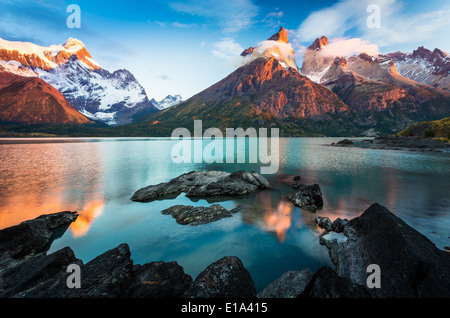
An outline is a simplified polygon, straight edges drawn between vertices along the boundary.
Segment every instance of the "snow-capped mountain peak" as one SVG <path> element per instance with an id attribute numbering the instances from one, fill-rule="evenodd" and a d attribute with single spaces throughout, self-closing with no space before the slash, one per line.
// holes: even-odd
<path id="1" fill-rule="evenodd" d="M 60 65 L 68 63 L 70 59 L 74 57 L 84 63 L 91 70 L 102 68 L 94 60 L 84 45 L 80 40 L 69 38 L 64 44 L 58 45 L 51 45 L 47 47 L 40 46 L 29 42 L 9 41 L 0 38 L 0 60 L 5 61 L 16 61 L 27 67 L 33 69 L 37 68 L 45 70 L 54 69 Z"/>
<path id="2" fill-rule="evenodd" d="M 80 112 L 90 119 L 97 120 L 113 125 L 131 122 L 133 115 L 142 111 L 149 112 L 157 110 L 148 99 L 144 89 L 129 71 L 121 69 L 111 73 L 98 65 L 81 40 L 70 38 L 61 45 L 52 45 L 45 47 L 26 42 L 17 42 L 0 39 L 0 69 L 13 74 L 30 77 L 39 77 L 60 91 L 69 102 Z"/>
<path id="3" fill-rule="evenodd" d="M 263 57 L 276 58 L 285 69 L 292 67 L 296 70 L 298 70 L 295 57 L 295 52 L 288 39 L 288 31 L 282 27 L 281 27 L 278 32 L 273 35 L 267 40 L 262 42 L 256 47 L 251 47 L 240 54 L 243 58 L 241 62 L 241 66 L 248 64 L 254 60 L 258 58 Z"/>
<path id="4" fill-rule="evenodd" d="M 171 96 L 173 95 L 169 95 L 160 101 L 159 102 L 154 99 L 151 100 L 154 106 L 161 110 L 174 106 L 182 102 L 183 102 L 182 97 L 179 95 Z"/>

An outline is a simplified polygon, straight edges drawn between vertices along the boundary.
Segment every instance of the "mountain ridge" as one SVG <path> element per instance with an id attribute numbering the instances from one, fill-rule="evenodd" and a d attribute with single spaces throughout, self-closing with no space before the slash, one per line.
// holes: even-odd
<path id="1" fill-rule="evenodd" d="M 2 71 L 0 65 L 0 121 L 4 121 L 29 124 L 42 124 L 69 123 L 78 125 L 92 123 L 91 121 L 76 110 L 65 98 L 60 92 L 40 78 L 32 77 L 26 77 L 9 73 Z"/>

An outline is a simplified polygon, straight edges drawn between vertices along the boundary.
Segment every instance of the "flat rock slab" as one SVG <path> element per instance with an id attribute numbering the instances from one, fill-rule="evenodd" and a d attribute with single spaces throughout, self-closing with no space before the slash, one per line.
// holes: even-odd
<path id="1" fill-rule="evenodd" d="M 32 220 L 25 221 L 17 225 L 4 229 L 0 231 L 0 267 L 6 267 L 13 263 L 18 262 L 26 257 L 33 256 L 37 256 L 45 253 L 50 245 L 59 235 L 63 233 L 72 222 L 76 220 L 78 214 L 74 212 L 66 211 L 54 214 L 43 215 Z"/>
<path id="2" fill-rule="evenodd" d="M 233 214 L 238 212 L 244 208 L 243 206 L 239 206 L 231 210 L 228 210 L 222 206 L 218 204 L 214 204 L 207 207 L 199 206 L 177 205 L 164 210 L 160 213 L 167 215 L 171 215 L 174 219 L 175 217 L 177 223 L 184 225 L 189 225 L 194 226 L 214 222 L 224 218 L 233 216 Z"/>
<path id="3" fill-rule="evenodd" d="M 266 178 L 254 172 L 239 171 L 232 173 L 221 171 L 193 171 L 182 175 L 167 182 L 149 186 L 142 188 L 135 192 L 131 199 L 132 201 L 141 202 L 150 202 L 159 199 L 173 198 L 184 192 L 187 197 L 201 197 L 224 196 L 240 196 L 249 194 L 259 190 L 268 189 L 270 185 Z"/>

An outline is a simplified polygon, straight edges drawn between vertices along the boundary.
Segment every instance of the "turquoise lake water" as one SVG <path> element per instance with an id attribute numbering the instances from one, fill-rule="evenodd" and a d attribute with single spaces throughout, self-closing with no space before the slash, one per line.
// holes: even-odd
<path id="1" fill-rule="evenodd" d="M 440 248 L 450 245 L 450 154 L 333 147 L 328 145 L 343 138 L 280 138 L 279 169 L 276 174 L 265 175 L 271 184 L 271 189 L 243 197 L 216 202 L 203 200 L 193 201 L 183 195 L 173 199 L 142 203 L 132 202 L 130 198 L 136 190 L 145 186 L 167 181 L 184 173 L 195 170 L 260 171 L 261 163 L 174 163 L 171 152 L 177 141 L 166 138 L 63 138 L 59 139 L 0 139 L 0 229 L 40 215 L 62 211 L 79 211 L 80 215 L 62 237 L 53 242 L 49 253 L 69 245 L 84 263 L 122 243 L 128 243 L 134 263 L 141 264 L 153 261 L 177 261 L 194 278 L 210 264 L 224 256 L 231 255 L 239 257 L 250 273 L 259 291 L 287 270 L 297 270 L 307 267 L 314 271 L 323 266 L 332 266 L 327 249 L 318 243 L 321 230 L 313 223 L 316 216 L 328 216 L 332 221 L 338 217 L 350 219 L 359 215 L 374 202 L 382 204 L 427 237 Z M 230 209 L 240 204 L 251 206 L 249 210 L 213 223 L 196 226 L 179 225 L 171 216 L 159 213 L 164 209 L 177 204 L 208 205 L 218 203 Z M 305 184 L 320 184 L 324 200 L 323 209 L 315 213 L 293 206 L 286 197 L 294 191 L 285 182 L 298 175 Z M 203 147 L 208 145 L 209 141 L 203 141 Z"/>

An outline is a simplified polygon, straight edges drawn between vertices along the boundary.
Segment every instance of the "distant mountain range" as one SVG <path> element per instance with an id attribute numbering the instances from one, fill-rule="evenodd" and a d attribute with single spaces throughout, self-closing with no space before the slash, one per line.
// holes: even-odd
<path id="1" fill-rule="evenodd" d="M 162 107 L 171 103 L 153 104 L 149 99 L 144 89 L 129 71 L 122 69 L 111 73 L 98 65 L 94 60 L 82 42 L 76 39 L 69 38 L 63 45 L 53 45 L 49 47 L 42 47 L 31 43 L 0 40 L 0 74 L 14 74 L 31 78 L 39 78 L 56 88 L 66 98 L 69 103 L 88 119 L 103 122 L 110 125 L 120 125 L 130 123 L 135 117 L 157 111 Z M 30 113 L 36 109 L 29 108 Z"/>
<path id="2" fill-rule="evenodd" d="M 328 39 L 324 36 L 317 39 L 305 50 L 302 67 L 296 65 L 295 53 L 289 41 L 287 30 L 281 27 L 279 31 L 255 47 L 250 47 L 241 54 L 241 65 L 225 78 L 185 101 L 178 95 L 170 95 L 158 102 L 154 99 L 149 100 L 145 91 L 132 74 L 126 70 L 119 70 L 112 73 L 99 67 L 80 40 L 70 39 L 62 45 L 45 48 L 28 43 L 0 40 L 0 79 L 12 75 L 39 79 L 55 88 L 60 106 L 70 104 L 84 116 L 83 122 L 67 115 L 64 119 L 52 118 L 48 115 L 38 117 L 43 108 L 28 106 L 19 108 L 23 115 L 14 117 L 12 112 L 17 112 L 18 108 L 6 106 L 9 99 L 13 105 L 19 105 L 11 96 L 25 94 L 25 90 L 5 86 L 0 91 L 1 121 L 35 124 L 30 118 L 40 118 L 39 123 L 89 124 L 93 121 L 121 127 L 112 128 L 99 127 L 94 133 L 112 135 L 142 135 L 169 136 L 174 128 L 181 127 L 192 129 L 194 119 L 203 119 L 203 127 L 231 128 L 266 127 L 278 127 L 282 136 L 307 136 L 316 135 L 339 136 L 367 136 L 398 132 L 416 122 L 439 119 L 450 116 L 450 89 L 448 73 L 450 69 L 450 60 L 446 53 L 438 49 L 433 51 L 420 47 L 410 54 L 401 52 L 373 56 L 363 53 L 358 55 L 340 56 L 330 54 Z M 59 126 L 50 131 L 58 134 Z M 82 128 L 76 128 L 77 133 L 82 133 Z M 36 100 L 42 104 L 44 98 Z M 69 113 L 69 107 L 62 107 Z"/>
<path id="3" fill-rule="evenodd" d="M 183 100 L 181 96 L 179 95 L 171 96 L 173 95 L 169 95 L 160 101 L 159 102 L 154 99 L 151 99 L 152 104 L 157 108 L 160 110 L 168 108 L 178 104 L 182 102 Z"/>

